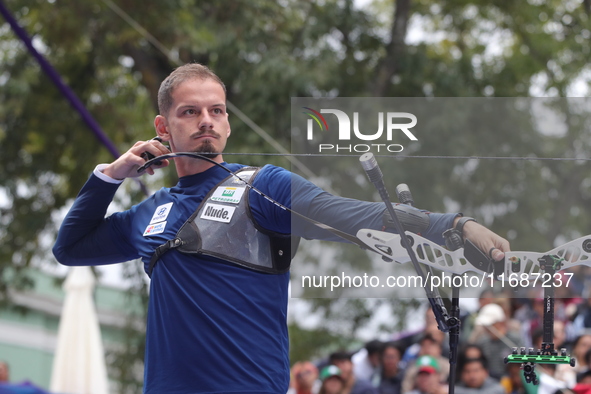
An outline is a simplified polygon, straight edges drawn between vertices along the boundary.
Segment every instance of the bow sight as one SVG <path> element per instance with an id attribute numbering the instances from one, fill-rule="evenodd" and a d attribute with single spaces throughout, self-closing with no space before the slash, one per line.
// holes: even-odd
<path id="1" fill-rule="evenodd" d="M 566 354 L 566 349 L 561 349 L 560 353 L 554 348 L 553 337 L 554 313 L 554 299 L 556 282 L 552 279 L 550 286 L 544 287 L 544 304 L 543 327 L 543 341 L 540 349 L 528 348 L 527 355 L 524 347 L 521 348 L 519 354 L 517 348 L 512 348 L 512 354 L 504 358 L 504 363 L 521 363 L 525 379 L 527 383 L 539 384 L 535 371 L 535 364 L 568 364 L 574 367 L 576 362 L 574 358 Z M 562 268 L 564 259 L 555 255 L 547 254 L 538 259 L 540 270 L 554 280 L 554 275 Z M 590 242 L 583 242 L 583 249 L 589 249 Z M 519 263 L 516 258 L 510 262 L 513 264 Z"/>

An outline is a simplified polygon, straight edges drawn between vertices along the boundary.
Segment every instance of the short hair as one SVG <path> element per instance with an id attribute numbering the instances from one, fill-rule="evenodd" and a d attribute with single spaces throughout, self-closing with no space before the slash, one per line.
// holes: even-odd
<path id="1" fill-rule="evenodd" d="M 383 356 L 385 352 L 388 348 L 392 348 L 398 351 L 401 358 L 404 354 L 404 350 L 397 341 L 390 341 L 385 343 L 384 343 L 381 349 L 380 353 L 380 357 L 384 357 Z"/>
<path id="2" fill-rule="evenodd" d="M 478 352 L 480 356 L 484 356 L 483 348 L 479 345 L 474 343 L 468 343 L 463 345 L 462 345 L 459 351 L 458 356 L 459 359 L 464 359 L 473 358 L 475 357 L 468 357 L 467 354 L 468 353 L 470 349 L 474 349 Z"/>
<path id="3" fill-rule="evenodd" d="M 440 342 L 430 333 L 426 333 L 419 339 L 419 343 L 420 345 L 426 340 L 428 340 L 434 343 L 435 343 L 439 344 Z"/>
<path id="4" fill-rule="evenodd" d="M 587 329 L 585 330 L 577 336 L 573 342 L 572 347 L 573 351 L 575 349 L 583 337 L 587 336 L 591 336 L 591 331 L 590 331 Z"/>
<path id="5" fill-rule="evenodd" d="M 365 348 L 368 354 L 373 354 L 380 353 L 384 344 L 382 341 L 376 340 L 371 340 L 365 344 Z"/>
<path id="6" fill-rule="evenodd" d="M 226 87 L 220 78 L 210 69 L 202 64 L 194 63 L 189 63 L 177 68 L 164 79 L 160 86 L 158 93 L 158 107 L 160 115 L 166 116 L 170 109 L 173 101 L 172 96 L 174 89 L 187 80 L 198 79 L 205 80 L 210 79 L 220 84 L 226 95 Z"/>
<path id="7" fill-rule="evenodd" d="M 588 369 L 581 372 L 576 375 L 576 381 L 577 383 L 581 383 L 582 380 L 588 377 L 591 377 L 591 370 Z"/>
<path id="8" fill-rule="evenodd" d="M 468 364 L 477 363 L 481 364 L 482 368 L 488 371 L 488 360 L 484 357 L 480 357 L 476 358 L 466 358 L 461 366 L 461 371 L 465 370 L 464 369 Z"/>
<path id="9" fill-rule="evenodd" d="M 341 361 L 351 361 L 352 357 L 352 353 L 342 350 L 341 351 L 333 352 L 329 357 L 329 363 L 334 364 L 334 362 Z"/>
<path id="10" fill-rule="evenodd" d="M 487 357 L 483 353 L 482 347 L 476 344 L 466 344 L 460 349 L 457 360 L 457 370 L 461 372 L 464 368 L 465 365 L 474 361 L 480 361 L 483 367 L 488 371 L 488 361 Z M 467 357 L 467 353 L 469 349 L 476 349 L 480 352 L 480 356 L 475 358 L 473 357 Z M 456 383 L 460 382 L 461 378 L 460 374 L 456 374 Z"/>

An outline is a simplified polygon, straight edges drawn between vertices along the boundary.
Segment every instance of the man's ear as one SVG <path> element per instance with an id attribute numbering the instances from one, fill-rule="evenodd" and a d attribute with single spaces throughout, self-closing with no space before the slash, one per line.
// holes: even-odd
<path id="1" fill-rule="evenodd" d="M 168 130 L 168 127 L 167 120 L 165 117 L 161 115 L 157 115 L 154 120 L 154 125 L 156 133 L 162 140 L 167 141 L 170 139 L 170 134 Z"/>

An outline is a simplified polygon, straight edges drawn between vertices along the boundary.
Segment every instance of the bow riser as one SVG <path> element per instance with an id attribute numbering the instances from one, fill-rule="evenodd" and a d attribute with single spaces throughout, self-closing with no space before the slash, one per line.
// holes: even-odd
<path id="1" fill-rule="evenodd" d="M 547 255 L 555 256 L 562 260 L 562 266 L 556 270 L 558 271 L 581 265 L 591 266 L 591 235 L 587 235 L 560 246 L 545 253 L 522 251 L 506 252 L 502 273 L 496 278 L 505 281 L 519 279 L 537 280 L 543 272 L 540 267 L 539 259 Z M 455 251 L 450 251 L 435 243 L 414 233 L 406 232 L 418 261 L 426 266 L 446 272 L 460 275 L 469 272 L 480 274 L 493 271 L 491 265 L 490 270 L 484 271 L 475 267 L 464 256 L 463 248 Z M 407 251 L 401 244 L 400 236 L 396 234 L 373 230 L 363 229 L 358 231 L 357 237 L 373 251 L 385 257 L 398 263 L 405 263 L 410 261 Z"/>

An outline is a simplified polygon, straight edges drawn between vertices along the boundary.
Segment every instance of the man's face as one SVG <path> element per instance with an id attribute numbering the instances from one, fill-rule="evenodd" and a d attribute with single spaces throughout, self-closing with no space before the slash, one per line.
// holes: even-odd
<path id="1" fill-rule="evenodd" d="M 566 338 L 566 335 L 565 326 L 563 322 L 557 319 L 554 323 L 554 343 L 557 345 L 561 345 L 565 342 Z"/>
<path id="2" fill-rule="evenodd" d="M 324 392 L 327 394 L 336 394 L 341 393 L 344 387 L 344 383 L 342 379 L 338 377 L 330 377 L 325 380 L 323 384 Z"/>
<path id="3" fill-rule="evenodd" d="M 332 363 L 335 365 L 341 370 L 341 375 L 344 380 L 347 381 L 352 377 L 353 367 L 351 360 L 348 360 L 345 359 L 341 360 L 336 360 Z"/>
<path id="4" fill-rule="evenodd" d="M 415 384 L 417 389 L 422 392 L 427 393 L 434 393 L 437 391 L 439 384 L 439 374 L 431 372 L 419 372 L 416 376 Z"/>
<path id="5" fill-rule="evenodd" d="M 384 372 L 388 375 L 395 375 L 398 371 L 398 365 L 401 358 L 398 349 L 390 347 L 385 348 L 383 353 L 382 360 Z"/>
<path id="6" fill-rule="evenodd" d="M 465 385 L 470 388 L 480 388 L 483 384 L 486 379 L 489 375 L 487 370 L 483 366 L 480 362 L 469 362 L 463 367 L 461 378 Z"/>
<path id="7" fill-rule="evenodd" d="M 442 353 L 442 349 L 440 343 L 434 341 L 429 338 L 424 338 L 420 344 L 420 348 L 419 353 L 421 355 L 429 355 L 435 357 L 439 357 Z"/>
<path id="8" fill-rule="evenodd" d="M 577 358 L 577 362 L 579 360 L 584 360 L 584 356 L 586 352 L 590 349 L 591 349 L 591 335 L 584 334 L 578 341 L 576 346 L 573 350 L 573 355 Z"/>
<path id="9" fill-rule="evenodd" d="M 0 382 L 7 382 L 9 378 L 8 377 L 8 367 L 4 362 L 0 362 Z"/>
<path id="10" fill-rule="evenodd" d="M 315 371 L 310 368 L 305 368 L 299 372 L 298 373 L 295 377 L 300 387 L 303 388 L 309 389 L 313 387 L 313 385 L 316 380 L 318 375 Z"/>
<path id="11" fill-rule="evenodd" d="M 224 91 L 221 85 L 212 79 L 191 79 L 182 83 L 174 89 L 172 95 L 173 103 L 168 113 L 164 116 L 157 116 L 155 123 L 158 134 L 164 141 L 168 141 L 173 152 L 211 152 L 222 153 L 231 131 L 226 110 L 226 100 Z M 218 155 L 209 155 L 213 157 Z"/>

